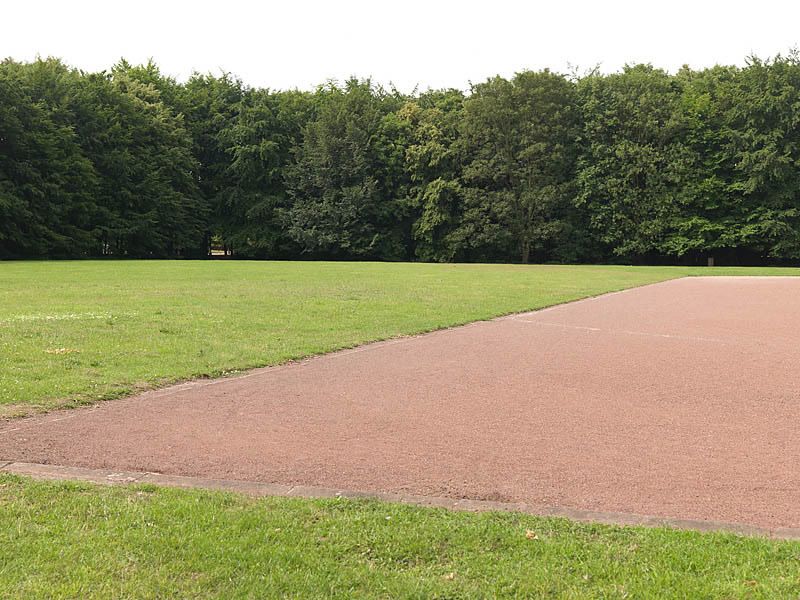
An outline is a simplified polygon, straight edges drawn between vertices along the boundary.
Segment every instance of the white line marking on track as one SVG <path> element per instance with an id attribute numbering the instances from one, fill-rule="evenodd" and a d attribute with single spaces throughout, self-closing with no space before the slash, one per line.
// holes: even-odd
<path id="1" fill-rule="evenodd" d="M 37 421 L 32 423 L 27 427 L 24 426 L 7 429 L 0 431 L 0 435 L 2 435 L 17 431 L 31 429 L 35 427 L 74 418 L 83 414 L 86 412 L 94 412 L 99 406 L 80 410 L 80 408 L 72 409 L 73 413 L 54 418 L 47 419 L 41 422 Z"/>
<path id="2" fill-rule="evenodd" d="M 534 320 L 520 319 L 513 319 L 518 322 L 570 329 L 593 332 L 598 332 L 614 334 L 619 334 L 668 339 L 673 339 L 725 344 L 729 344 L 730 341 L 721 339 L 679 335 L 671 334 L 663 334 L 648 332 L 626 330 L 604 329 L 595 327 L 572 325 Z"/>

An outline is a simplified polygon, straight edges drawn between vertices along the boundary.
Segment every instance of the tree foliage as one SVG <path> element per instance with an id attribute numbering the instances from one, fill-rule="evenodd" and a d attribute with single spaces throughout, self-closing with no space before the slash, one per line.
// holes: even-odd
<path id="1" fill-rule="evenodd" d="M 52 58 L 23 63 L 8 59 L 0 63 L 0 258 L 117 256 L 140 257 L 205 257 L 212 244 L 221 244 L 238 257 L 462 261 L 573 261 L 704 262 L 707 257 L 738 263 L 794 261 L 800 258 L 800 56 L 794 52 L 767 60 L 751 57 L 743 67 L 723 66 L 697 71 L 685 67 L 674 75 L 648 65 L 631 65 L 616 73 L 568 77 L 545 70 L 490 78 L 467 91 L 441 89 L 405 95 L 360 79 L 328 83 L 311 92 L 250 88 L 231 74 L 195 74 L 183 83 L 162 74 L 154 62 L 135 66 L 123 60 L 104 72 L 86 74 Z"/>
<path id="2" fill-rule="evenodd" d="M 468 158 L 462 175 L 468 187 L 464 224 L 470 228 L 471 237 L 489 247 L 511 245 L 519 252 L 523 263 L 528 263 L 532 249 L 541 252 L 562 233 L 565 210 L 569 203 L 575 163 L 578 115 L 573 86 L 562 76 L 543 71 L 519 73 L 511 81 L 497 77 L 474 87 L 471 96 L 465 103 L 462 125 L 462 134 Z"/>
<path id="3" fill-rule="evenodd" d="M 287 213 L 288 232 L 304 253 L 319 257 L 366 258 L 401 258 L 404 251 L 394 226 L 402 212 L 402 201 L 392 193 L 397 184 L 393 179 L 391 148 L 392 125 L 386 121 L 388 103 L 382 90 L 373 88 L 369 81 L 349 80 L 343 88 L 328 85 L 318 91 L 319 106 L 317 116 L 304 129 L 302 142 L 296 149 L 295 162 L 289 170 L 287 181 L 292 204 Z"/>

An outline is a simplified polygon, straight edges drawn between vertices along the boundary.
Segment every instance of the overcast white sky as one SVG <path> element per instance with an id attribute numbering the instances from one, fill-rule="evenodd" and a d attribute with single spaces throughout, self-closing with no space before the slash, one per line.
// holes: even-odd
<path id="1" fill-rule="evenodd" d="M 127 2 L 74 0 L 6 0 L 0 10 L 0 56 L 24 60 L 51 55 L 86 70 L 103 70 L 123 56 L 133 63 L 154 58 L 164 72 L 183 80 L 194 70 L 217 73 L 226 69 L 254 86 L 310 89 L 330 78 L 341 80 L 352 74 L 410 91 L 414 87 L 464 87 L 496 74 L 509 75 L 526 68 L 551 68 L 565 73 L 571 63 L 583 69 L 599 64 L 604 72 L 617 70 L 626 62 L 651 62 L 672 72 L 685 63 L 697 68 L 717 64 L 742 64 L 747 55 L 771 56 L 800 44 L 800 2 L 765 0 L 757 2 L 685 0 L 529 1 L 492 0 L 470 1 L 403 0 L 394 2 L 347 0 L 282 0 L 277 2 L 140 0 Z"/>

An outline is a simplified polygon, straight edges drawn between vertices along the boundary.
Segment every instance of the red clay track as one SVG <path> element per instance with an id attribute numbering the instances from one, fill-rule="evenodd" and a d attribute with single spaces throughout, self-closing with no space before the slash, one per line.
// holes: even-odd
<path id="1" fill-rule="evenodd" d="M 0 459 L 374 491 L 506 501 L 778 527 L 800 527 L 800 278 L 691 278 L 672 281 L 543 310 L 421 336 L 374 344 L 285 366 L 258 370 L 239 378 L 191 383 L 97 406 L 0 423 Z"/>

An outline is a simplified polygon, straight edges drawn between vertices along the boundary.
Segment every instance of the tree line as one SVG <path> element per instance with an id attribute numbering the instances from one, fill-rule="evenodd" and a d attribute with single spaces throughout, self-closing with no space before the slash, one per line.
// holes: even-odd
<path id="1" fill-rule="evenodd" d="M 447 89 L 405 94 L 358 79 L 321 85 L 315 91 L 279 91 L 250 87 L 232 75 L 193 74 L 184 84 L 162 74 L 154 63 L 134 66 L 122 60 L 108 71 L 87 74 L 52 58 L 25 63 L 8 59 L 0 63 L 0 258 L 149 257 L 206 257 L 212 244 L 243 258 L 285 258 L 461 261 L 701 263 L 710 257 L 725 263 L 789 262 L 800 258 L 800 54 L 792 53 L 767 60 L 749 58 L 744 67 L 726 66 L 670 73 L 649 65 L 631 65 L 616 73 L 567 76 L 545 70 L 491 78 L 464 91 Z"/>

